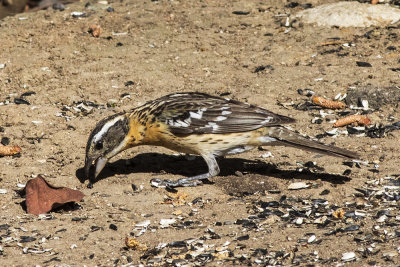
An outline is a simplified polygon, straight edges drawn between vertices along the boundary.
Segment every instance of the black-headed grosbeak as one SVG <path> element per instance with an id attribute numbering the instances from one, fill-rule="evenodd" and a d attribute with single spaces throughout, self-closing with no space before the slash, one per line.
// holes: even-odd
<path id="1" fill-rule="evenodd" d="M 153 179 L 152 184 L 159 187 L 195 186 L 201 184 L 201 180 L 217 176 L 220 170 L 215 157 L 244 152 L 259 146 L 278 145 L 290 146 L 302 149 L 338 157 L 357 158 L 357 153 L 311 140 L 292 131 L 281 125 L 296 122 L 291 118 L 273 113 L 263 108 L 237 101 L 195 92 L 171 94 L 149 102 L 126 113 L 119 113 L 100 121 L 90 135 L 86 149 L 85 172 L 90 181 L 89 187 L 110 159 L 125 149 L 141 145 L 147 145 L 162 146 L 180 152 L 202 156 L 209 168 L 209 172 L 192 177 L 180 179 L 176 181 Z M 90 168 L 94 165 L 94 176 L 90 176 Z"/>

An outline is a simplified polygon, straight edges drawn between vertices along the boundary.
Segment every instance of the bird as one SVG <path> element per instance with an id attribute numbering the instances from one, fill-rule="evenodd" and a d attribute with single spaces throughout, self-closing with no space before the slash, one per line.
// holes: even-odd
<path id="1" fill-rule="evenodd" d="M 208 167 L 208 172 L 190 177 L 185 177 L 174 181 L 167 179 L 163 180 L 158 178 L 151 179 L 152 186 L 168 188 L 202 185 L 202 180 L 218 176 L 220 169 L 215 157 L 241 153 L 262 146 L 272 146 L 281 145 L 343 158 L 355 159 L 359 158 L 358 153 L 334 146 L 327 145 L 300 134 L 290 128 L 286 124 L 294 123 L 296 119 L 274 113 L 264 108 L 235 100 L 198 92 L 179 92 L 170 94 L 148 102 L 127 112 L 118 113 L 100 121 L 90 133 L 86 147 L 86 153 L 84 170 L 86 177 L 89 181 L 88 187 L 92 187 L 97 177 L 110 159 L 126 149 L 142 145 L 161 146 L 177 152 L 202 156 Z"/>

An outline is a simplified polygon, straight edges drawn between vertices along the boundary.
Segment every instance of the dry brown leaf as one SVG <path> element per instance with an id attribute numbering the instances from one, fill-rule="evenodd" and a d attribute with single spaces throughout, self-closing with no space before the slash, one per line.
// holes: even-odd
<path id="1" fill-rule="evenodd" d="M 183 192 L 178 192 L 174 193 L 168 192 L 167 195 L 166 200 L 165 198 L 162 204 L 171 204 L 175 206 L 183 205 L 186 204 L 186 199 L 188 198 L 188 194 L 187 194 Z"/>
<path id="2" fill-rule="evenodd" d="M 181 210 L 176 210 L 171 213 L 176 216 L 184 214 L 183 213 L 183 211 Z"/>
<path id="3" fill-rule="evenodd" d="M 144 244 L 140 244 L 140 242 L 134 238 L 125 237 L 125 244 L 128 248 L 136 250 L 147 250 L 147 246 Z"/>
<path id="4" fill-rule="evenodd" d="M 17 154 L 23 150 L 18 146 L 4 146 L 0 145 L 0 156 L 9 156 Z"/>
<path id="5" fill-rule="evenodd" d="M 99 37 L 102 31 L 101 27 L 98 25 L 94 24 L 90 26 L 89 29 L 89 33 L 91 33 L 93 37 Z"/>
<path id="6" fill-rule="evenodd" d="M 39 176 L 39 177 L 32 179 L 27 182 L 25 187 L 27 212 L 31 214 L 37 215 L 45 213 L 50 211 L 55 208 L 59 207 L 64 204 L 71 202 L 78 202 L 83 199 L 84 195 L 82 192 L 68 188 L 62 187 L 58 188 L 50 185 L 45 181 L 45 179 Z"/>
<path id="7" fill-rule="evenodd" d="M 332 214 L 334 218 L 339 219 L 343 219 L 344 217 L 345 212 L 344 209 L 340 208 L 340 209 L 335 210 Z"/>

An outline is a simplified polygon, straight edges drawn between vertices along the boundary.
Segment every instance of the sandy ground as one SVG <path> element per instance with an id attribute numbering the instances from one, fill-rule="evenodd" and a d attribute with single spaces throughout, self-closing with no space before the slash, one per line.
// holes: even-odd
<path id="1" fill-rule="evenodd" d="M 81 182 L 85 148 L 89 133 L 100 119 L 172 92 L 197 91 L 229 97 L 261 106 L 277 113 L 293 117 L 298 121 L 291 126 L 305 135 L 316 136 L 332 129 L 332 123 L 325 119 L 319 124 L 311 123 L 312 119 L 320 115 L 320 110 L 299 110 L 295 106 L 309 102 L 309 97 L 299 94 L 297 89 L 311 89 L 318 94 L 330 98 L 351 88 L 396 86 L 399 81 L 399 25 L 380 28 L 320 28 L 295 22 L 289 27 L 285 27 L 286 14 L 292 14 L 303 9 L 302 4 L 309 3 L 316 5 L 323 1 L 298 1 L 300 5 L 290 8 L 285 1 L 116 1 L 107 5 L 85 2 L 69 5 L 64 12 L 48 10 L 7 17 L 0 21 L 0 64 L 6 64 L 0 71 L 0 112 L 1 137 L 8 137 L 11 144 L 22 146 L 21 157 L 0 157 L 0 187 L 8 192 L 1 195 L 0 262 L 11 266 L 34 265 L 50 266 L 64 264 L 81 266 L 138 264 L 161 265 L 255 265 L 259 264 L 306 265 L 395 265 L 399 263 L 399 198 L 385 186 L 388 179 L 395 184 L 399 176 L 399 131 L 394 131 L 380 139 L 354 135 L 323 136 L 320 141 L 359 152 L 368 164 L 350 167 L 343 164 L 343 160 L 283 147 L 257 149 L 247 153 L 220 159 L 221 174 L 203 186 L 177 190 L 184 196 L 182 202 L 165 201 L 168 191 L 151 187 L 149 182 L 152 177 L 175 179 L 204 172 L 207 167 L 200 158 L 189 160 L 166 149 L 155 147 L 139 147 L 120 154 L 108 165 L 92 190 Z M 51 213 L 49 217 L 39 217 L 27 214 L 20 204 L 25 200 L 13 191 L 39 173 L 54 185 L 79 189 L 86 195 L 76 208 Z M 400 120 L 396 99 L 368 113 L 373 123 L 389 124 Z M 136 250 L 126 248 L 125 237 L 135 237 L 142 247 Z M 99 38 L 92 37 L 87 31 L 91 24 L 99 24 L 103 31 Z M 304 182 L 310 187 L 300 190 L 287 190 L 293 182 Z M 31 104 L 14 104 L 14 100 L 26 92 L 36 93 L 23 97 Z M 342 256 L 354 251 L 356 259 L 345 264 Z M 305 171 L 304 162 L 315 161 L 318 167 Z M 161 219 L 175 219 L 175 223 L 165 227 L 159 224 Z M 142 235 L 135 224 L 149 224 Z M 373 67 L 358 67 L 356 61 L 369 62 Z M 71 15 L 72 11 L 85 12 L 85 16 L 76 18 Z M 350 226 L 356 229 L 329 233 L 332 229 L 344 229 Z M 353 211 L 364 212 L 364 216 L 350 216 Z M 333 215 L 342 209 L 349 216 Z M 324 216 L 329 222 L 318 223 L 317 219 Z M 234 11 L 245 11 L 247 15 L 233 14 Z M 340 115 L 334 112 L 330 119 L 337 119 Z M 115 12 L 107 12 L 107 7 L 113 7 Z M 268 150 L 274 157 L 266 157 Z M 270 204 L 270 212 L 264 209 Z"/>

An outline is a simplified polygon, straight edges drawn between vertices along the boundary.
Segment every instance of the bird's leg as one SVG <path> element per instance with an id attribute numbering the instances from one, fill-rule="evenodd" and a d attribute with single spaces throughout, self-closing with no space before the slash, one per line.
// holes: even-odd
<path id="1" fill-rule="evenodd" d="M 182 178 L 175 181 L 158 179 L 159 178 L 155 178 L 151 180 L 151 184 L 156 187 L 162 188 L 169 187 L 192 187 L 197 186 L 202 184 L 202 180 L 209 178 L 211 178 L 219 174 L 220 170 L 214 155 L 211 154 L 207 155 L 202 155 L 203 158 L 207 164 L 209 171 L 210 172 L 186 178 Z"/>

